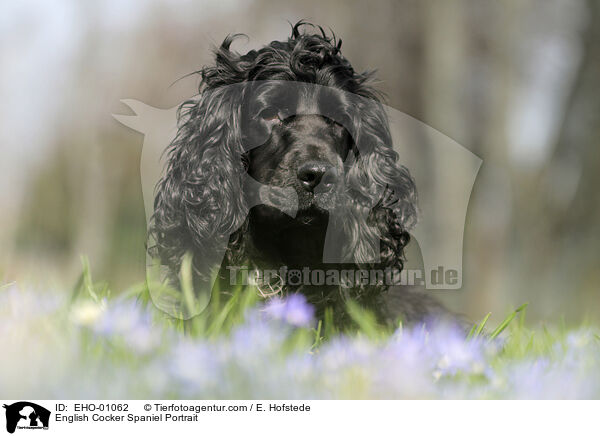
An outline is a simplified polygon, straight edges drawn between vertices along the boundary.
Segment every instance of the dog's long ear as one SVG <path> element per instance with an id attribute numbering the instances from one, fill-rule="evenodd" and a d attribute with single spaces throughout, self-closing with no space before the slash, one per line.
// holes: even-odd
<path id="1" fill-rule="evenodd" d="M 393 150 L 387 115 L 383 107 L 375 98 L 361 98 L 355 103 L 359 107 L 354 134 L 356 150 L 356 163 L 349 169 L 346 183 L 353 198 L 352 204 L 354 209 L 351 213 L 355 222 L 349 229 L 353 246 L 355 263 L 371 263 L 373 252 L 378 251 L 377 263 L 385 267 L 402 268 L 403 249 L 410 239 L 408 232 L 417 222 L 417 195 L 415 183 L 407 168 L 400 164 L 398 154 Z"/>
<path id="2" fill-rule="evenodd" d="M 201 91 L 199 99 L 186 102 L 180 107 L 178 118 L 178 134 L 168 149 L 166 173 L 157 186 L 150 235 L 155 245 L 149 249 L 152 256 L 158 257 L 163 265 L 167 265 L 173 271 L 179 271 L 183 255 L 188 251 L 193 254 L 193 263 L 197 274 L 206 279 L 219 255 L 227 245 L 228 238 L 242 224 L 247 212 L 242 189 L 242 177 L 245 172 L 241 157 L 243 151 L 240 129 L 240 111 L 242 94 L 240 85 L 230 85 Z"/>

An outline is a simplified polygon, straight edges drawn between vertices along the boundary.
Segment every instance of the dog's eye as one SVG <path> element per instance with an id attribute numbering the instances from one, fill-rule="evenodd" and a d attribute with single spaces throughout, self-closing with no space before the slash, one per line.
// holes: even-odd
<path id="1" fill-rule="evenodd" d="M 271 121 L 280 120 L 279 112 L 277 108 L 273 107 L 268 107 L 260 112 L 259 116 L 264 120 L 267 121 Z"/>

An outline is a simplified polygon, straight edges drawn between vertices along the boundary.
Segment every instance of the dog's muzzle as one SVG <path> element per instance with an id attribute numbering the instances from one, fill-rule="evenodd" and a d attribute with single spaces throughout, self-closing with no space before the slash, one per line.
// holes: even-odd
<path id="1" fill-rule="evenodd" d="M 338 180 L 337 168 L 333 165 L 323 161 L 309 161 L 299 167 L 297 173 L 297 177 L 300 185 L 305 191 L 315 193 L 322 193 L 332 191 Z"/>

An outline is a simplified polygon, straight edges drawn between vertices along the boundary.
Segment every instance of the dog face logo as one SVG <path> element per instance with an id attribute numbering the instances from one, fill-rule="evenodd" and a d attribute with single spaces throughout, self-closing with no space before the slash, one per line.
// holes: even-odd
<path id="1" fill-rule="evenodd" d="M 16 429 L 48 429 L 50 416 L 51 412 L 45 408 L 34 403 L 23 401 L 8 405 L 4 405 L 6 417 L 6 430 L 10 433 L 14 433 Z"/>

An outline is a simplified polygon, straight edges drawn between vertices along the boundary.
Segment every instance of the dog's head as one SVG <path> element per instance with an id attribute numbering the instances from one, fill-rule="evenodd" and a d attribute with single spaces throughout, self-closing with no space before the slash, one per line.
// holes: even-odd
<path id="1" fill-rule="evenodd" d="M 289 81 L 266 81 L 254 86 L 244 107 L 242 124 L 246 151 L 243 157 L 249 175 L 261 184 L 289 189 L 283 192 L 292 192 L 297 202 L 298 211 L 294 223 L 309 225 L 316 220 L 325 218 L 329 209 L 338 204 L 346 188 L 345 179 L 356 149 L 352 135 L 345 125 L 350 126 L 350 105 L 344 104 L 343 95 L 330 88 Z M 277 208 L 265 204 L 284 203 L 291 199 L 279 197 L 258 206 L 253 213 L 261 215 L 263 219 L 285 218 Z M 335 107 L 335 113 L 330 109 Z"/>
<path id="2" fill-rule="evenodd" d="M 170 147 L 166 174 L 157 187 L 152 232 L 156 245 L 153 250 L 165 264 L 178 271 L 183 253 L 191 250 L 198 272 L 210 253 L 234 235 L 233 256 L 242 256 L 246 248 L 243 236 L 249 213 L 269 230 L 294 226 L 323 226 L 329 217 L 345 234 L 343 250 L 356 265 L 372 262 L 374 248 L 378 250 L 379 264 L 388 267 L 402 267 L 402 250 L 409 238 L 407 231 L 416 221 L 416 193 L 413 181 L 393 150 L 386 115 L 375 91 L 369 84 L 371 74 L 356 72 L 340 52 L 341 41 L 321 30 L 302 32 L 304 23 L 297 23 L 287 41 L 275 41 L 260 49 L 241 55 L 229 50 L 234 37 L 227 38 L 215 53 L 215 65 L 201 69 L 202 82 L 199 98 L 185 102 L 181 109 L 178 135 Z M 285 188 L 296 195 L 298 212 L 294 218 L 289 218 L 270 202 L 249 209 L 244 183 L 248 176 L 263 185 Z M 288 198 L 277 199 L 284 207 Z"/>

